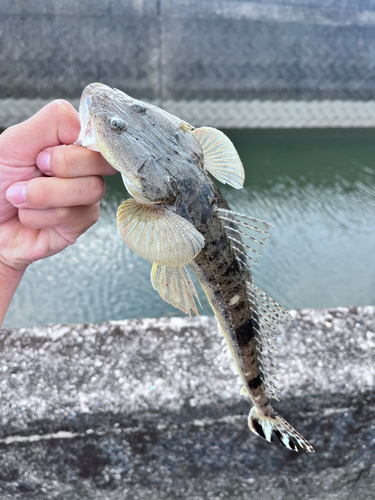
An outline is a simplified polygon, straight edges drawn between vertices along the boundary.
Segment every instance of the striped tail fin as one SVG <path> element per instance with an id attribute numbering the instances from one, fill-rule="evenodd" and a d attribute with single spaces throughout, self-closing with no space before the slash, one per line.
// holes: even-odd
<path id="1" fill-rule="evenodd" d="M 314 448 L 310 445 L 306 439 L 301 435 L 285 420 L 275 412 L 270 416 L 262 416 L 254 406 L 249 413 L 248 421 L 250 429 L 252 432 L 271 442 L 273 441 L 273 435 L 276 435 L 282 445 L 297 452 L 299 451 L 298 447 L 307 452 L 315 452 Z"/>

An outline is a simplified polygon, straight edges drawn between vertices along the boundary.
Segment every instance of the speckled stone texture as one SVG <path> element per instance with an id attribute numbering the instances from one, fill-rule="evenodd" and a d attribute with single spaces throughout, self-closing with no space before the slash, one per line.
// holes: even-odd
<path id="1" fill-rule="evenodd" d="M 239 388 L 221 346 L 215 320 L 209 317 L 134 320 L 82 325 L 57 325 L 28 329 L 0 331 L 1 353 L 0 367 L 1 411 L 0 498 L 65 499 L 247 499 L 261 496 L 267 500 L 286 499 L 340 499 L 373 500 L 375 488 L 375 307 L 291 311 L 294 321 L 281 329 L 278 339 L 280 400 L 274 407 L 314 445 L 317 453 L 307 455 L 270 444 L 251 434 L 247 426 L 248 400 L 239 395 Z"/>

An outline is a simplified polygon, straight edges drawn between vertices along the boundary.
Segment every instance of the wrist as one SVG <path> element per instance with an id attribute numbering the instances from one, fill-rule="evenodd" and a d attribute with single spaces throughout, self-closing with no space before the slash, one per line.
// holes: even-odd
<path id="1" fill-rule="evenodd" d="M 9 266 L 0 261 L 0 328 L 1 326 L 9 305 L 14 294 L 22 278 L 26 268 L 24 269 L 16 269 Z"/>
<path id="2" fill-rule="evenodd" d="M 27 266 L 23 268 L 18 269 L 11 266 L 1 261 L 0 262 L 0 282 L 3 283 L 7 282 L 9 284 L 14 281 L 19 283 L 25 271 Z"/>

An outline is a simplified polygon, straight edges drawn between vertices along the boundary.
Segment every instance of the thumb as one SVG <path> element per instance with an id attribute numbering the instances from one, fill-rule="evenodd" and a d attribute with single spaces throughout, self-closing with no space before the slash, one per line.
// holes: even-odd
<path id="1" fill-rule="evenodd" d="M 8 128 L 0 137 L 0 161 L 4 164 L 23 166 L 35 166 L 35 161 L 38 154 L 47 147 L 57 146 L 63 144 L 72 144 L 78 137 L 80 130 L 80 125 L 78 113 L 75 109 L 69 102 L 62 100 L 55 100 L 47 105 L 29 119 L 17 125 Z"/>

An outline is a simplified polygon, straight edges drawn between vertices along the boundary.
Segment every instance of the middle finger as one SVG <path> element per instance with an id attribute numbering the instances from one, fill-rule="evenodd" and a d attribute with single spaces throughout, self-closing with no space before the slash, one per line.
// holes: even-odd
<path id="1" fill-rule="evenodd" d="M 103 180 L 100 176 L 85 176 L 87 177 L 71 178 L 67 179 L 56 177 L 46 177 L 36 178 L 26 182 L 18 183 L 13 184 L 7 191 L 6 196 L 11 203 L 19 208 L 31 208 L 40 209 L 62 207 L 85 205 L 90 205 L 97 202 L 104 196 L 105 190 L 105 184 Z"/>

